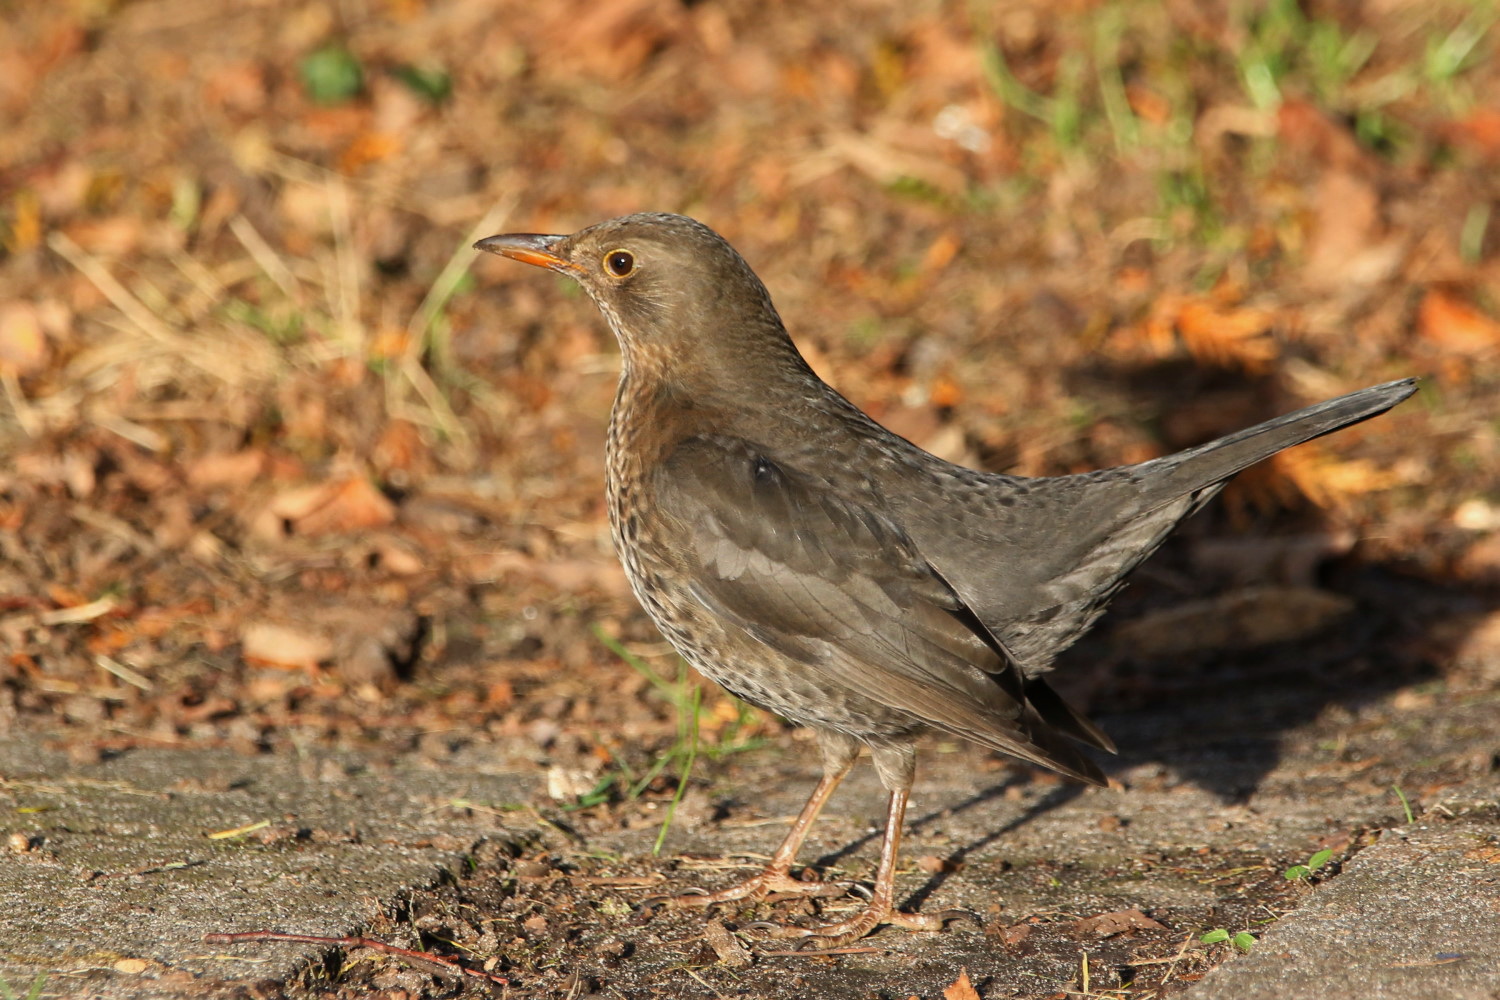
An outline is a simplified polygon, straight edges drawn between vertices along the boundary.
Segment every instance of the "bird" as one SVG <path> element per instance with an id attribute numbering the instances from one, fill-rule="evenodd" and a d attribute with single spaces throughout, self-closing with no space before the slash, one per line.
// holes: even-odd
<path id="1" fill-rule="evenodd" d="M 756 924 L 776 937 L 845 944 L 886 925 L 937 931 L 958 913 L 904 913 L 895 907 L 895 871 L 921 734 L 951 734 L 1079 781 L 1104 786 L 1106 775 L 1082 747 L 1115 753 L 1111 738 L 1059 695 L 1046 678 L 1056 656 L 1092 626 L 1129 575 L 1184 518 L 1201 508 L 1237 472 L 1280 451 L 1384 412 L 1417 391 L 1415 378 L 1392 381 L 1325 401 L 1168 456 L 1096 472 L 1032 478 L 974 470 L 938 458 L 881 426 L 814 373 L 790 337 L 763 282 L 730 243 L 702 222 L 672 213 L 637 213 L 601 222 L 570 235 L 506 234 L 480 239 L 474 248 L 565 274 L 583 287 L 620 343 L 622 366 L 606 437 L 606 497 L 612 539 L 637 599 L 671 645 L 698 671 L 741 699 L 814 731 L 823 774 L 764 870 L 719 892 L 695 890 L 649 902 L 695 907 L 823 890 L 792 876 L 796 856 L 821 809 L 866 748 L 887 795 L 886 821 L 873 883 L 863 906 L 846 918 L 816 925 Z"/>

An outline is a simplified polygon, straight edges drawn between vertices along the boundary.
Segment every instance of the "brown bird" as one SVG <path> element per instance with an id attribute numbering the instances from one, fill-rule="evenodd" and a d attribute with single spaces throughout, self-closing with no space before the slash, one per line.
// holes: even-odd
<path id="1" fill-rule="evenodd" d="M 1089 629 L 1128 574 L 1235 473 L 1286 448 L 1383 412 L 1415 392 L 1414 379 L 1391 382 L 1330 400 L 1170 456 L 1135 465 L 1055 478 L 1025 478 L 974 471 L 941 460 L 880 426 L 815 375 L 795 348 L 762 282 L 728 242 L 696 220 L 669 214 L 636 214 L 600 223 L 569 236 L 518 234 L 481 239 L 475 247 L 576 278 L 603 313 L 622 348 L 623 366 L 607 437 L 607 494 L 613 540 L 637 597 L 671 644 L 698 670 L 741 698 L 816 731 L 824 774 L 764 872 L 720 892 L 672 897 L 671 902 L 694 906 L 818 888 L 790 876 L 796 854 L 817 814 L 865 746 L 890 797 L 883 843 L 869 903 L 852 918 L 812 928 L 778 926 L 779 935 L 849 941 L 885 923 L 935 930 L 953 913 L 918 915 L 894 911 L 894 874 L 919 733 L 941 730 L 1089 783 L 1105 784 L 1103 773 L 1073 742 L 1113 752 L 1111 739 L 1053 691 L 1045 677 L 1055 656 Z"/>

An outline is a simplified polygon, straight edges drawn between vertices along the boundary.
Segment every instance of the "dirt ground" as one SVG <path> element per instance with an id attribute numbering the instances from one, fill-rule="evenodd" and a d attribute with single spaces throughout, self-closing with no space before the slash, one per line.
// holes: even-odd
<path id="1" fill-rule="evenodd" d="M 1317 733 L 1343 751 L 1344 714 L 1378 704 L 1473 705 L 1500 691 L 1500 65 L 1495 12 L 1472 2 L 1062 4 L 934 2 L 806 5 L 720 0 L 258 0 L 226 7 L 196 0 L 11 4 L 0 33 L 0 734 L 30 734 L 82 766 L 141 748 L 229 748 L 247 755 L 295 754 L 308 747 L 423 754 L 524 747 L 545 791 L 527 805 L 587 839 L 632 826 L 656 828 L 676 798 L 679 812 L 732 829 L 737 805 L 780 781 L 777 754 L 807 756 L 804 735 L 739 703 L 682 669 L 630 597 L 609 545 L 601 495 L 605 428 L 619 355 L 592 307 L 566 282 L 498 259 L 475 260 L 473 239 L 503 231 L 565 232 L 636 210 L 685 211 L 725 233 L 764 278 L 813 365 L 884 424 L 946 458 L 1026 476 L 1142 461 L 1330 395 L 1413 374 L 1424 379 L 1416 399 L 1377 419 L 1247 472 L 1136 578 L 1106 625 L 1065 659 L 1058 678 L 1116 731 L 1154 733 L 1153 750 L 1198 736 L 1220 749 L 1182 755 L 1175 773 L 1232 800 L 1264 779 L 1287 732 Z M 629 857 L 594 857 L 538 841 L 489 843 L 470 871 L 391 910 L 365 932 L 415 942 L 515 976 L 509 996 L 571 995 L 607 988 L 576 968 L 627 968 L 646 953 L 623 912 L 583 931 L 570 915 L 612 899 L 609 881 L 683 877 L 635 840 Z M 1258 852 L 1203 863 L 1214 871 L 1247 869 L 1216 901 L 1127 929 L 1101 962 L 1142 946 L 1184 948 L 1184 928 L 1239 925 L 1299 889 L 1272 869 L 1299 859 Z M 985 931 L 959 930 L 912 983 L 870 980 L 870 996 L 932 995 L 954 982 L 967 936 L 1032 927 L 1040 953 L 1075 963 L 1077 922 L 1102 913 L 988 918 Z M 456 995 L 489 987 L 414 972 L 398 961 L 309 970 L 301 995 Z M 1421 805 L 1493 764 L 1420 747 L 1385 750 L 1393 783 Z M 1167 995 L 1231 952 L 1194 941 L 1116 996 Z M 858 955 L 789 960 L 789 975 L 860 975 Z M 662 960 L 698 969 L 736 959 L 700 944 Z M 702 933 L 692 916 L 664 915 L 653 934 Z M 1245 736 L 1227 748 L 1215 721 L 1227 705 Z M 1032 995 L 1082 988 L 1047 978 Z"/>

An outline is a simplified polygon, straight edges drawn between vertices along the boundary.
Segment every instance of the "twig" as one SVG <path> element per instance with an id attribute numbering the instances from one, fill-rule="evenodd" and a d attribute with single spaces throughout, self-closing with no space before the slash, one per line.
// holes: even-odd
<path id="1" fill-rule="evenodd" d="M 107 596 L 85 604 L 42 612 L 36 615 L 37 622 L 44 626 L 50 626 L 90 622 L 115 610 L 118 602 L 111 596 Z"/>
<path id="2" fill-rule="evenodd" d="M 17 423 L 28 437 L 37 437 L 43 428 L 34 411 L 25 397 L 18 379 L 13 371 L 8 368 L 0 371 L 0 386 L 4 389 L 7 400 L 10 404 Z"/>
<path id="3" fill-rule="evenodd" d="M 229 228 L 267 277 L 294 303 L 300 306 L 303 300 L 301 288 L 292 271 L 243 214 L 239 214 L 230 220 Z"/>
<path id="4" fill-rule="evenodd" d="M 475 258 L 471 245 L 477 240 L 491 233 L 514 208 L 518 199 L 513 195 L 498 200 L 472 228 L 455 249 L 442 270 L 430 286 L 418 308 L 411 317 L 407 327 L 408 339 L 406 350 L 409 356 L 419 355 L 425 346 L 426 337 L 434 319 L 452 297 L 463 275 L 467 272 Z"/>
<path id="5" fill-rule="evenodd" d="M 362 360 L 367 356 L 365 331 L 359 319 L 361 310 L 361 288 L 359 267 L 355 252 L 348 189 L 341 176 L 326 172 L 324 186 L 334 242 L 335 296 L 330 304 L 336 319 L 336 334 L 348 355 Z"/>
<path id="6" fill-rule="evenodd" d="M 144 691 L 149 692 L 154 688 L 151 681 L 146 677 L 102 653 L 97 653 L 94 659 L 95 665 L 123 681 Z"/>
<path id="7" fill-rule="evenodd" d="M 168 862 L 143 867 L 134 870 L 121 872 L 92 872 L 85 878 L 86 882 L 96 882 L 120 878 L 143 875 L 158 874 L 194 867 L 202 866 L 208 862 L 202 860 Z"/>
<path id="8" fill-rule="evenodd" d="M 104 265 L 59 230 L 48 235 L 48 245 L 87 277 L 103 295 L 143 333 L 156 340 L 180 348 L 180 336 L 145 306 L 115 278 Z"/>
<path id="9" fill-rule="evenodd" d="M 313 944 L 331 947 L 365 948 L 420 963 L 434 965 L 451 972 L 469 976 L 500 985 L 511 985 L 511 980 L 506 977 L 465 967 L 449 959 L 395 946 L 364 936 L 325 936 L 300 934 L 267 930 L 242 932 L 204 934 L 203 941 L 210 944 L 231 944 L 275 941 Z"/>
<path id="10" fill-rule="evenodd" d="M 888 949 L 867 946 L 862 947 L 852 947 L 814 950 L 793 950 L 755 951 L 756 955 L 764 957 L 796 957 L 800 958 L 883 953 Z"/>

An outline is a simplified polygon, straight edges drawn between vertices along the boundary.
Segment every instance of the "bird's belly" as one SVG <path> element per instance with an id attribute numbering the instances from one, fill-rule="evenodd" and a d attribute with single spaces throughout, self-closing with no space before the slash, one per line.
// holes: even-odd
<path id="1" fill-rule="evenodd" d="M 631 488 L 644 477 L 623 462 L 626 451 L 611 449 L 608 500 L 612 539 L 635 596 L 666 639 L 695 669 L 741 699 L 800 725 L 837 730 L 863 742 L 875 744 L 908 741 L 926 727 L 916 715 L 875 701 L 845 687 L 814 665 L 787 657 L 701 605 L 688 588 L 685 571 L 670 558 L 676 544 L 670 525 L 654 517 L 652 501 Z"/>

